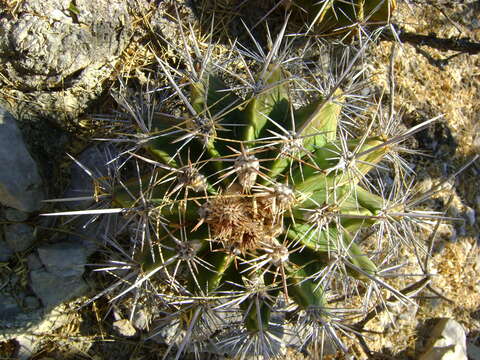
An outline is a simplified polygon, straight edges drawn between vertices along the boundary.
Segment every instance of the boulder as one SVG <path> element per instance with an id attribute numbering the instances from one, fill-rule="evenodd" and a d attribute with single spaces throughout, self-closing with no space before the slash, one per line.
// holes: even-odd
<path id="1" fill-rule="evenodd" d="M 42 183 L 37 166 L 29 152 L 25 144 L 21 133 L 17 125 L 16 120 L 10 113 L 0 107 L 0 204 L 26 212 L 33 212 L 39 210 L 41 202 L 44 198 Z"/>

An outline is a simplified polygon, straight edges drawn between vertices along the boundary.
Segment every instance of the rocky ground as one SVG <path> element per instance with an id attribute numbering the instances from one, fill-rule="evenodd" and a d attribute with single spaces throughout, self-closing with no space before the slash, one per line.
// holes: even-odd
<path id="1" fill-rule="evenodd" d="M 201 8 L 178 2 L 178 14 L 169 1 L 155 3 L 129 0 L 47 0 L 0 0 L 0 333 L 0 357 L 7 359 L 156 359 L 166 350 L 164 344 L 143 340 L 148 314 L 131 323 L 117 310 L 101 299 L 79 308 L 98 286 L 92 273 L 85 273 L 85 266 L 97 248 L 93 239 L 104 230 L 103 223 L 85 225 L 81 219 L 65 224 L 38 215 L 52 209 L 54 205 L 40 201 L 58 197 L 85 196 L 96 190 L 89 177 L 66 153 L 71 154 L 98 178 L 109 175 L 109 166 L 104 165 L 116 155 L 114 148 L 95 143 L 92 139 L 106 133 L 97 114 L 112 114 L 116 107 L 111 90 L 119 77 L 140 85 L 147 84 L 159 48 L 165 56 L 176 57 L 172 47 L 178 34 L 178 22 L 190 23 L 196 34 L 202 32 Z M 372 65 L 372 87 L 385 89 L 385 96 L 394 99 L 394 109 L 408 127 L 442 114 L 442 119 L 415 136 L 413 146 L 429 154 L 423 158 L 407 158 L 416 169 L 418 190 L 440 189 L 428 202 L 428 206 L 460 220 L 425 228 L 418 240 L 433 245 L 424 270 L 415 264 L 412 251 L 404 251 L 407 273 L 430 273 L 429 282 L 418 283 L 418 288 L 407 288 L 420 278 L 402 277 L 394 284 L 412 297 L 412 305 L 401 304 L 393 300 L 388 303 L 388 311 L 381 311 L 365 324 L 364 343 L 350 342 L 353 358 L 365 358 L 390 359 L 439 359 L 480 359 L 479 217 L 480 209 L 480 161 L 470 163 L 480 152 L 480 53 L 471 54 L 436 48 L 431 44 L 398 43 L 383 39 L 370 48 L 368 56 Z M 451 39 L 463 38 L 478 44 L 480 40 L 480 4 L 476 1 L 424 1 L 400 2 L 392 21 L 407 32 Z M 242 33 L 232 16 L 227 14 L 214 32 Z M 271 6 L 257 8 L 252 21 L 259 20 Z M 284 358 L 301 359 L 305 356 L 289 349 Z M 219 53 L 229 46 L 219 33 Z M 89 205 L 80 199 L 69 208 Z M 390 93 L 392 74 L 395 82 L 395 95 Z M 448 354 L 436 353 L 442 347 Z M 281 15 L 274 11 L 272 19 Z M 469 167 L 459 172 L 466 163 Z"/>

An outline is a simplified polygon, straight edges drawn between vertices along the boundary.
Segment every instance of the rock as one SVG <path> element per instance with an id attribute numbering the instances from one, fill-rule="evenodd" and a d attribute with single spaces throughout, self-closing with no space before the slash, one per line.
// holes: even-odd
<path id="1" fill-rule="evenodd" d="M 13 296 L 5 293 L 0 293 L 0 325 L 8 322 L 14 319 L 23 311 Z"/>
<path id="2" fill-rule="evenodd" d="M 161 323 L 161 325 L 155 324 L 152 331 L 150 333 L 148 338 L 157 343 L 162 344 L 171 344 L 173 343 L 177 345 L 181 343 L 185 335 L 185 331 L 179 327 L 179 322 L 175 323 Z"/>
<path id="3" fill-rule="evenodd" d="M 424 352 L 420 357 L 419 360 L 467 360 L 466 337 L 463 327 L 453 319 L 443 318 L 438 321 L 434 328 L 430 339 Z"/>
<path id="4" fill-rule="evenodd" d="M 35 253 L 31 253 L 27 258 L 27 262 L 29 270 L 37 270 L 42 268 L 43 266 L 37 253 L 33 252 Z"/>
<path id="5" fill-rule="evenodd" d="M 480 28 L 480 20 L 476 18 L 475 17 L 472 21 L 471 26 L 471 27 L 475 30 Z"/>
<path id="6" fill-rule="evenodd" d="M 468 356 L 470 360 L 480 360 L 480 347 L 477 346 L 471 342 L 467 342 L 467 350 Z"/>
<path id="7" fill-rule="evenodd" d="M 29 359 L 36 353 L 39 348 L 40 344 L 36 336 L 26 335 L 20 335 L 15 338 L 18 344 L 18 348 L 17 357 L 20 360 L 25 360 Z"/>
<path id="8" fill-rule="evenodd" d="M 44 267 L 39 267 L 35 257 L 29 258 L 29 265 L 35 268 L 30 274 L 31 286 L 34 292 L 40 299 L 45 307 L 50 308 L 60 303 L 71 300 L 75 298 L 83 295 L 90 289 L 82 277 L 87 257 L 87 253 L 81 244 L 65 242 L 42 246 L 38 248 L 38 259 Z"/>
<path id="9" fill-rule="evenodd" d="M 73 2 L 69 0 L 25 0 L 18 4 L 16 11 L 17 16 L 13 16 L 6 10 L 0 9 L 0 65 L 5 75 L 17 88 L 36 101 L 28 101 L 27 111 L 56 119 L 67 118 L 72 121 L 81 112 L 85 110 L 88 103 L 95 99 L 103 90 L 101 84 L 114 70 L 112 62 L 116 60 L 129 42 L 132 31 L 132 21 L 127 2 L 123 0 L 77 0 Z M 23 101 L 22 92 L 15 93 Z"/>
<path id="10" fill-rule="evenodd" d="M 114 329 L 116 330 L 119 335 L 126 337 L 134 337 L 137 333 L 136 329 L 133 326 L 131 322 L 127 319 L 122 319 L 115 321 L 113 324 Z"/>
<path id="11" fill-rule="evenodd" d="M 24 143 L 21 133 L 17 126 L 16 121 L 10 113 L 0 107 L 0 170 L 0 201 L 3 205 L 17 209 L 26 212 L 32 212 L 37 211 L 40 207 L 40 202 L 44 197 L 42 186 L 42 182 L 35 162 L 29 153 Z M 8 172 L 3 170 L 8 168 Z"/>
<path id="12" fill-rule="evenodd" d="M 113 57 L 120 54 L 127 41 L 127 26 L 130 22 L 130 17 L 124 1 L 80 0 L 75 1 L 75 12 L 70 9 L 71 0 L 46 0 L 42 1 L 26 0 L 21 3 L 18 12 L 18 19 L 3 18 L 0 22 L 3 31 L 0 37 L 0 54 L 4 56 L 8 54 L 8 58 L 3 59 L 6 72 L 10 80 L 15 82 L 17 87 L 29 89 L 50 88 L 61 85 L 62 81 L 71 81 L 70 76 L 96 62 L 106 62 Z"/>
<path id="13" fill-rule="evenodd" d="M 457 229 L 456 231 L 455 227 L 451 227 L 451 234 L 449 238 L 449 241 L 452 243 L 456 243 L 458 239 Z"/>
<path id="14" fill-rule="evenodd" d="M 29 214 L 25 212 L 15 209 L 11 208 L 7 208 L 6 210 L 5 208 L 4 214 L 5 216 L 8 221 L 17 222 L 22 222 L 27 220 L 29 216 Z"/>
<path id="15" fill-rule="evenodd" d="M 148 327 L 150 323 L 149 317 L 147 311 L 143 309 L 140 310 L 135 312 L 134 316 L 133 317 L 133 323 L 134 327 L 140 330 L 146 330 Z"/>
<path id="16" fill-rule="evenodd" d="M 41 269 L 30 272 L 31 286 L 36 295 L 39 297 L 45 307 L 49 309 L 64 302 L 72 300 L 85 294 L 90 289 L 86 283 L 81 277 L 75 276 L 60 276 Z"/>
<path id="17" fill-rule="evenodd" d="M 3 262 L 8 262 L 10 258 L 14 253 L 7 244 L 5 240 L 0 239 L 0 263 Z"/>
<path id="18" fill-rule="evenodd" d="M 476 220 L 476 215 L 475 210 L 469 207 L 466 207 L 465 213 L 465 217 L 468 224 L 468 225 L 472 226 L 475 224 Z"/>
<path id="19" fill-rule="evenodd" d="M 418 306 L 412 299 L 412 302 L 401 303 L 401 301 L 397 301 L 393 303 L 387 303 L 387 306 L 390 313 L 390 316 L 394 317 L 395 323 L 390 325 L 399 326 L 405 326 L 403 325 L 411 326 L 412 328 L 416 326 L 418 322 L 416 315 L 418 310 Z"/>
<path id="20" fill-rule="evenodd" d="M 19 223 L 5 226 L 5 239 L 7 243 L 11 250 L 15 252 L 19 252 L 27 250 L 34 242 L 36 237 L 35 229 L 31 226 L 23 223 Z"/>
<path id="21" fill-rule="evenodd" d="M 84 271 L 84 267 L 87 259 L 87 256 L 84 248 L 79 244 L 66 242 L 59 243 L 41 246 L 37 249 L 40 260 L 48 272 L 58 277 L 81 277 Z"/>
<path id="22" fill-rule="evenodd" d="M 33 311 L 23 311 L 12 317 L 0 319 L 0 342 L 14 339 L 19 343 L 20 347 L 19 351 L 15 359 L 25 359 L 30 358 L 32 352 L 36 350 L 43 337 L 44 334 L 52 334 L 53 331 L 64 325 L 70 320 L 70 316 L 67 312 L 67 309 L 63 304 L 50 311 L 46 312 L 42 309 Z M 0 301 L 0 314 L 3 314 L 3 310 L 1 307 L 1 299 Z"/>
<path id="23" fill-rule="evenodd" d="M 34 296 L 26 296 L 23 301 L 23 307 L 28 311 L 35 310 L 41 307 L 41 306 L 40 302 L 38 298 Z"/>

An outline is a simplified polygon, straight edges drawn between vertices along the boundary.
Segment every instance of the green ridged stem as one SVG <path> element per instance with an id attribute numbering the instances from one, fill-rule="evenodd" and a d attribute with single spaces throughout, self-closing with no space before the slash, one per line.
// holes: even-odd
<path id="1" fill-rule="evenodd" d="M 321 98 L 299 109 L 294 111 L 295 129 L 291 129 L 294 133 L 305 124 L 308 124 L 300 135 L 301 143 L 301 148 L 294 155 L 298 160 L 322 147 L 329 142 L 335 139 L 337 127 L 342 107 L 339 103 L 331 101 L 325 104 L 323 99 Z M 292 163 L 292 159 L 285 157 L 280 157 L 273 162 L 271 169 L 268 175 L 272 178 L 276 178 L 280 174 Z M 335 97 L 340 97 L 342 91 L 338 89 L 335 93 Z"/>
<path id="2" fill-rule="evenodd" d="M 352 30 L 352 25 L 365 23 L 375 25 L 381 25 L 388 22 L 396 6 L 396 0 L 355 0 L 351 1 L 337 0 L 322 1 L 310 0 L 294 0 L 292 8 L 300 15 L 306 18 L 308 27 L 312 25 L 315 32 L 322 33 L 338 34 Z M 313 20 L 316 23 L 312 24 Z"/>
<path id="3" fill-rule="evenodd" d="M 258 94 L 253 94 L 252 98 L 249 102 L 244 111 L 246 127 L 243 138 L 249 147 L 255 144 L 252 142 L 264 136 L 271 136 L 271 134 L 267 134 L 265 127 L 269 123 L 269 119 L 274 119 L 281 124 L 285 124 L 289 109 L 288 105 L 289 103 L 288 91 L 283 69 L 278 65 L 271 65 L 267 70 L 265 77 L 258 80 L 267 87 Z M 275 130 L 280 131 L 277 127 L 271 126 Z"/>

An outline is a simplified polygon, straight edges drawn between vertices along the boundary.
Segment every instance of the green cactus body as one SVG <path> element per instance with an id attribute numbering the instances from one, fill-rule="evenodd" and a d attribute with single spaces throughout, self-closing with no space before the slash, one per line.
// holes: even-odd
<path id="1" fill-rule="evenodd" d="M 289 6 L 306 20 L 309 26 L 314 28 L 316 32 L 324 34 L 335 34 L 344 33 L 350 31 L 353 25 L 358 24 L 382 25 L 388 22 L 396 6 L 396 0 L 325 0 L 321 1 L 311 0 L 293 0 Z"/>
<path id="2" fill-rule="evenodd" d="M 197 299 L 200 307 L 206 302 L 219 307 L 230 294 L 236 294 L 238 310 L 243 311 L 242 322 L 249 333 L 258 334 L 268 331 L 271 315 L 279 296 L 305 310 L 325 308 L 327 288 L 316 280 L 330 262 L 344 260 L 362 271 L 349 270 L 344 274 L 365 281 L 370 280 L 363 274 L 376 275 L 377 267 L 354 240 L 356 232 L 376 224 L 379 214 L 388 204 L 386 200 L 363 187 L 362 180 L 389 152 L 390 148 L 382 137 L 366 137 L 345 141 L 337 140 L 337 129 L 342 107 L 343 93 L 338 89 L 326 103 L 322 98 L 295 110 L 289 95 L 288 74 L 279 65 L 270 65 L 258 76 L 263 90 L 249 94 L 244 101 L 229 90 L 217 76 L 208 73 L 200 82 L 191 84 L 190 99 L 194 112 L 189 120 L 178 124 L 159 124 L 156 128 L 157 139 L 145 143 L 145 151 L 160 165 L 155 174 L 117 188 L 113 197 L 114 203 L 124 208 L 135 208 L 144 194 L 149 193 L 149 206 L 157 211 L 162 223 L 155 240 L 136 256 L 144 274 L 161 268 L 171 276 L 175 272 L 175 286 L 169 290 L 181 298 Z M 194 315 L 190 302 L 188 314 L 183 316 L 185 328 L 193 328 L 201 315 Z M 217 129 L 232 123 L 244 126 L 233 129 L 230 138 L 219 136 Z M 178 142 L 178 133 L 165 136 L 173 130 L 184 130 L 188 136 Z M 196 265 L 180 272 L 176 262 Z M 281 127 L 292 136 L 275 138 Z"/>
<path id="3" fill-rule="evenodd" d="M 398 259 L 391 260 L 400 243 L 413 234 L 409 222 L 434 219 L 437 213 L 412 210 L 421 200 L 409 198 L 407 179 L 408 166 L 398 157 L 399 143 L 431 123 L 434 118 L 401 133 L 396 116 L 382 117 L 382 104 L 371 105 L 375 95 L 362 96 L 358 87 L 365 79 L 360 59 L 369 43 L 360 43 L 352 57 L 353 46 L 345 46 L 345 53 L 339 56 L 340 44 L 330 47 L 317 38 L 308 39 L 303 49 L 285 41 L 286 20 L 277 38 L 269 43 L 269 53 L 250 34 L 258 52 L 236 44 L 228 56 L 212 60 L 213 42 L 208 45 L 207 56 L 195 39 L 191 48 L 183 31 L 182 61 L 169 63 L 158 58 L 160 76 L 151 82 L 159 87 L 152 91 L 162 98 L 162 108 L 143 104 L 144 94 L 131 103 L 119 102 L 127 115 L 107 126 L 119 137 L 112 142 L 126 144 L 114 162 L 120 162 L 93 209 L 63 212 L 49 215 L 119 214 L 121 218 L 103 232 L 104 248 L 96 254 L 101 260 L 98 270 L 116 280 L 89 301 L 94 301 L 104 295 L 133 317 L 138 305 L 152 311 L 154 333 L 174 329 L 161 334 L 170 350 L 176 346 L 178 359 L 189 350 L 197 355 L 214 349 L 241 359 L 276 356 L 276 347 L 288 331 L 295 333 L 302 348 L 310 341 L 321 342 L 325 334 L 339 349 L 346 350 L 336 331 L 343 334 L 349 323 L 336 314 L 358 300 L 364 310 L 374 309 L 385 288 L 404 301 L 403 295 L 382 279 L 383 274 L 397 265 Z M 292 6 L 300 7 L 315 15 L 317 25 L 330 31 L 364 21 L 367 12 L 371 21 L 384 21 L 395 6 L 396 1 L 321 1 L 291 0 Z M 375 234 L 364 242 L 360 239 L 371 233 Z"/>

